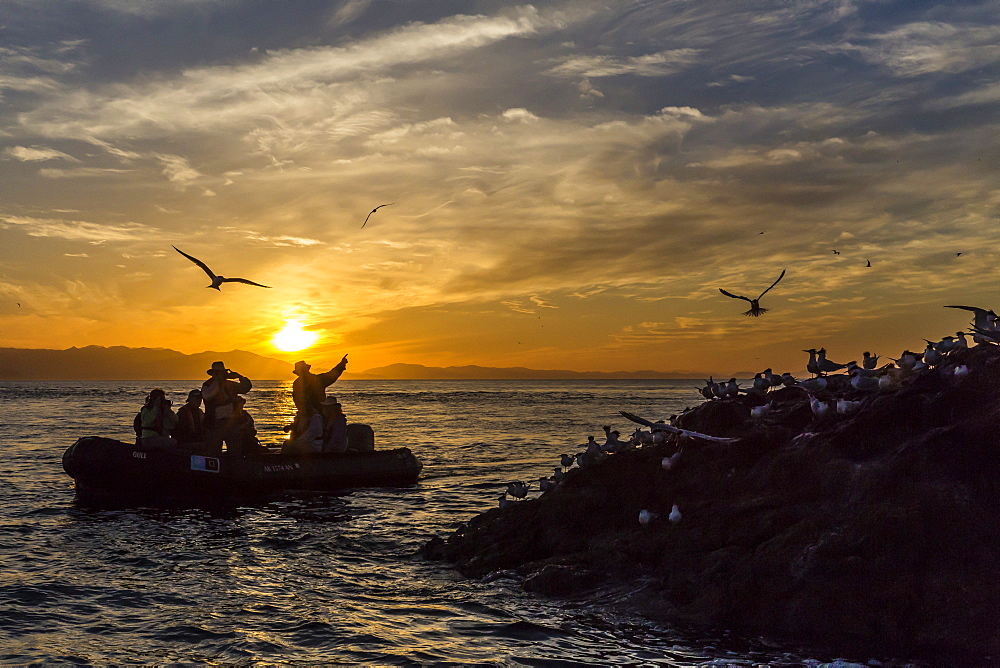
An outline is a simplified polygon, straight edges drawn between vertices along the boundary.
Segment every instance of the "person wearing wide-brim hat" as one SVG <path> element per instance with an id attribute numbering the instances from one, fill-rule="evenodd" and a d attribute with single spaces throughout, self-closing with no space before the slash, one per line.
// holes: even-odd
<path id="1" fill-rule="evenodd" d="M 232 418 L 236 410 L 235 402 L 238 395 L 248 392 L 252 387 L 251 381 L 246 377 L 227 368 L 222 361 L 212 362 L 211 368 L 207 372 L 211 378 L 202 384 L 201 395 L 205 405 L 204 439 L 213 455 L 221 453 L 223 441 L 230 448 L 234 447 L 236 437 L 231 428 Z"/>
<path id="2" fill-rule="evenodd" d="M 292 385 L 293 400 L 297 410 L 291 438 L 293 439 L 307 428 L 309 419 L 312 415 L 323 410 L 321 405 L 325 398 L 325 390 L 337 380 L 343 373 L 347 365 L 347 355 L 345 354 L 339 363 L 327 372 L 315 374 L 310 371 L 311 365 L 303 361 L 296 362 L 293 367 L 293 373 L 297 376 Z"/>

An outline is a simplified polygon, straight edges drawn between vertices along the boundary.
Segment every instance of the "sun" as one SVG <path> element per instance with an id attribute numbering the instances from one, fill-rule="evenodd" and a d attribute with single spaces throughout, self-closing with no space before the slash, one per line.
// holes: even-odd
<path id="1" fill-rule="evenodd" d="M 276 333 L 271 341 L 272 345 L 277 349 L 282 351 L 289 352 L 299 351 L 307 348 L 311 346 L 320 338 L 318 333 L 304 330 L 301 321 L 295 320 L 291 320 L 286 323 L 283 329 Z"/>

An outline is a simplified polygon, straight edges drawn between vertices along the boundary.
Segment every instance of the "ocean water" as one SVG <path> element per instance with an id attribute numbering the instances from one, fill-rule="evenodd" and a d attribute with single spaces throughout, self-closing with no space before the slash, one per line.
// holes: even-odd
<path id="1" fill-rule="evenodd" d="M 821 662 L 837 657 L 725 632 L 690 631 L 651 623 L 628 613 L 628 591 L 605 591 L 577 600 L 554 599 L 521 592 L 516 578 L 502 574 L 484 581 L 467 580 L 446 564 L 423 561 L 415 552 L 434 535 L 443 535 L 496 504 L 507 483 L 550 475 L 561 453 L 579 451 L 590 434 L 603 438 L 602 424 L 631 432 L 619 409 L 658 419 L 700 402 L 696 381 L 342 381 L 329 389 L 339 397 L 350 420 L 374 426 L 377 448 L 408 447 L 425 463 L 421 481 L 409 488 L 360 489 L 337 495 L 289 496 L 231 508 L 94 510 L 75 505 L 73 483 L 61 467 L 62 452 L 80 436 L 104 436 L 132 441 L 131 420 L 151 387 L 163 387 L 178 406 L 196 382 L 4 382 L 0 383 L 0 663 L 97 663 L 238 662 L 384 664 L 451 663 L 500 665 L 611 664 L 681 666 Z M 293 411 L 289 382 L 258 382 L 246 398 L 264 444 L 278 444 Z"/>

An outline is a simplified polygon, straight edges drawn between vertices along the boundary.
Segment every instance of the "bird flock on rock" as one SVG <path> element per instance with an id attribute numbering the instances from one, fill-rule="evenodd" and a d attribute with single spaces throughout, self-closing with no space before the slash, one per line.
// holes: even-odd
<path id="1" fill-rule="evenodd" d="M 808 395 L 811 410 L 817 422 L 855 413 L 879 393 L 896 391 L 926 373 L 938 373 L 958 380 L 970 373 L 969 367 L 955 359 L 956 353 L 973 345 L 1000 345 L 1000 319 L 994 311 L 971 306 L 949 305 L 945 307 L 972 312 L 973 320 L 968 332 L 960 331 L 936 341 L 927 340 L 923 352 L 904 350 L 898 357 L 879 365 L 880 356 L 865 351 L 860 362 L 837 363 L 827 357 L 825 348 L 804 350 L 809 356 L 806 367 L 813 377 L 799 380 L 789 373 L 775 374 L 770 367 L 755 375 L 749 386 L 742 388 L 734 377 L 722 383 L 708 379 L 698 391 L 707 401 L 728 401 L 742 396 L 755 398 L 750 402 L 749 417 L 755 422 L 765 420 L 771 408 L 768 394 L 782 388 L 798 388 Z M 640 426 L 627 438 L 623 439 L 619 431 L 605 425 L 603 443 L 591 434 L 581 453 L 561 455 L 552 475 L 538 478 L 538 490 L 544 494 L 559 487 L 575 469 L 597 465 L 610 457 L 639 448 L 667 443 L 671 438 L 678 448 L 674 454 L 662 458 L 660 465 L 665 472 L 674 471 L 682 457 L 684 438 L 731 444 L 741 439 L 714 436 L 675 426 L 678 414 L 661 421 L 652 421 L 621 410 L 621 416 Z M 500 507 L 505 508 L 527 499 L 531 485 L 514 481 L 500 497 Z M 644 508 L 639 513 L 639 526 L 646 527 L 659 521 L 660 514 Z M 667 518 L 672 525 L 680 522 L 683 515 L 675 503 Z"/>

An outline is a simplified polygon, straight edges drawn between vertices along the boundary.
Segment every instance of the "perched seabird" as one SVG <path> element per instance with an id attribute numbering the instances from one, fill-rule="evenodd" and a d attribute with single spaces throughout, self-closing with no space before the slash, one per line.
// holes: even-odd
<path id="1" fill-rule="evenodd" d="M 214 274 L 205 263 L 192 256 L 185 253 L 174 246 L 172 246 L 176 251 L 201 268 L 210 278 L 212 282 L 207 288 L 215 289 L 221 291 L 220 285 L 225 282 L 237 282 L 264 288 L 269 288 L 270 286 L 263 285 L 243 278 L 229 278 Z"/>
<path id="2" fill-rule="evenodd" d="M 602 448 L 603 451 L 611 453 L 617 453 L 626 448 L 631 443 L 619 439 L 620 433 L 616 430 L 611 430 L 610 426 L 604 424 L 603 429 L 606 435 L 606 441 Z"/>
<path id="3" fill-rule="evenodd" d="M 849 375 L 854 376 L 856 375 L 871 378 L 875 378 L 885 373 L 886 367 L 874 369 L 867 369 L 860 366 L 855 362 L 852 361 L 848 366 L 847 371 Z M 891 367 L 891 364 L 888 364 L 887 367 Z"/>
<path id="4" fill-rule="evenodd" d="M 385 204 L 381 204 L 377 206 L 369 212 L 362 226 L 362 230 L 367 223 L 371 215 L 375 213 L 379 209 L 383 207 L 388 206 L 395 204 L 396 203 L 389 203 Z"/>
<path id="5" fill-rule="evenodd" d="M 849 414 L 859 409 L 863 402 L 861 401 L 851 401 L 841 398 L 837 400 L 836 406 L 838 414 Z"/>
<path id="6" fill-rule="evenodd" d="M 726 385 L 725 396 L 727 398 L 735 398 L 739 396 L 739 387 L 737 382 L 735 378 L 731 378 Z"/>
<path id="7" fill-rule="evenodd" d="M 539 490 L 544 493 L 545 492 L 555 488 L 558 484 L 553 479 L 545 477 L 540 477 L 538 481 L 539 483 Z"/>
<path id="8" fill-rule="evenodd" d="M 782 377 L 773 373 L 771 368 L 766 368 L 762 374 L 764 379 L 768 381 L 769 385 L 772 387 L 776 387 L 782 385 L 783 382 Z"/>
<path id="9" fill-rule="evenodd" d="M 892 360 L 896 363 L 897 367 L 907 372 L 912 371 L 917 362 L 922 358 L 922 355 L 906 350 L 905 349 L 898 359 Z"/>
<path id="10" fill-rule="evenodd" d="M 968 344 L 965 332 L 960 331 L 956 333 L 955 346 L 954 344 L 953 350 L 958 350 L 967 348 Z"/>
<path id="11" fill-rule="evenodd" d="M 763 372 L 759 372 L 755 374 L 753 381 L 753 390 L 760 394 L 765 394 L 771 386 L 771 381 L 769 378 L 765 378 Z"/>
<path id="12" fill-rule="evenodd" d="M 762 405 L 753 407 L 750 411 L 750 415 L 753 420 L 758 421 L 762 419 L 770 411 L 771 405 L 770 403 Z"/>
<path id="13" fill-rule="evenodd" d="M 810 393 L 821 392 L 827 388 L 828 382 L 824 377 L 820 376 L 815 378 L 798 381 L 798 386 Z"/>
<path id="14" fill-rule="evenodd" d="M 563 479 L 565 479 L 566 473 L 560 468 L 555 468 L 553 473 L 552 480 L 556 483 L 562 482 Z"/>
<path id="15" fill-rule="evenodd" d="M 602 452 L 600 445 L 596 441 L 595 437 L 591 435 L 592 436 L 588 436 L 588 440 L 586 448 L 586 454 L 596 454 Z"/>
<path id="16" fill-rule="evenodd" d="M 816 376 L 820 375 L 821 372 L 817 362 L 817 350 L 815 349 L 802 350 L 808 353 L 810 357 L 806 365 L 807 371 Z"/>
<path id="17" fill-rule="evenodd" d="M 785 274 L 786 269 L 782 271 L 778 278 L 765 290 L 756 298 L 752 299 L 744 296 L 734 294 L 723 289 L 719 289 L 722 294 L 729 297 L 744 300 L 751 304 L 751 308 L 742 314 L 748 316 L 757 317 L 769 310 L 759 306 L 759 300 L 781 280 Z"/>
<path id="18" fill-rule="evenodd" d="M 871 392 L 879 390 L 879 378 L 877 377 L 863 375 L 859 372 L 864 371 L 858 367 L 855 373 L 852 373 L 850 383 L 853 388 L 861 392 Z"/>
<path id="19" fill-rule="evenodd" d="M 682 518 L 682 515 L 677 504 L 673 504 L 672 509 L 668 517 L 670 522 L 676 524 L 680 522 Z"/>
<path id="20" fill-rule="evenodd" d="M 923 354 L 923 359 L 929 366 L 935 366 L 941 363 L 944 359 L 944 355 L 935 348 L 934 344 L 929 341 Z"/>
<path id="21" fill-rule="evenodd" d="M 866 351 L 863 353 L 863 357 L 862 364 L 863 368 L 871 370 L 876 368 L 878 364 L 878 356 Z"/>
<path id="22" fill-rule="evenodd" d="M 568 454 L 562 454 L 560 457 L 560 462 L 563 468 L 567 468 L 572 467 L 575 461 L 575 456 Z"/>
<path id="23" fill-rule="evenodd" d="M 829 410 L 830 406 L 828 403 L 819 400 L 812 396 L 809 397 L 811 411 L 817 419 L 821 419 L 825 417 Z"/>
<path id="24" fill-rule="evenodd" d="M 639 524 L 643 526 L 647 526 L 660 516 L 656 513 L 645 509 L 641 509 L 639 513 L 638 518 Z"/>
<path id="25" fill-rule="evenodd" d="M 503 494 L 498 497 L 499 503 L 499 508 L 503 509 L 511 506 L 516 502 L 510 499 L 508 499 L 506 494 Z"/>
<path id="26" fill-rule="evenodd" d="M 850 364 L 842 364 L 836 363 L 826 358 L 826 352 L 825 348 L 821 348 L 817 353 L 816 365 L 822 373 L 827 373 L 844 369 Z"/>
<path id="27" fill-rule="evenodd" d="M 520 499 L 523 499 L 527 496 L 529 485 L 521 481 L 516 481 L 508 485 L 506 492 L 507 495 Z"/>
<path id="28" fill-rule="evenodd" d="M 898 385 L 898 381 L 894 374 L 890 373 L 888 373 L 878 378 L 878 390 L 883 391 L 893 389 Z"/>
<path id="29" fill-rule="evenodd" d="M 789 372 L 785 372 L 781 374 L 781 380 L 783 385 L 787 387 L 795 386 L 799 382 Z"/>
<path id="30" fill-rule="evenodd" d="M 665 471 L 669 471 L 676 465 L 679 460 L 681 452 L 679 449 L 674 455 L 667 457 L 663 457 L 661 461 L 661 466 Z"/>
<path id="31" fill-rule="evenodd" d="M 706 385 L 698 390 L 703 397 L 707 400 L 715 399 L 715 394 L 714 389 L 715 383 L 710 380 L 706 380 Z"/>

